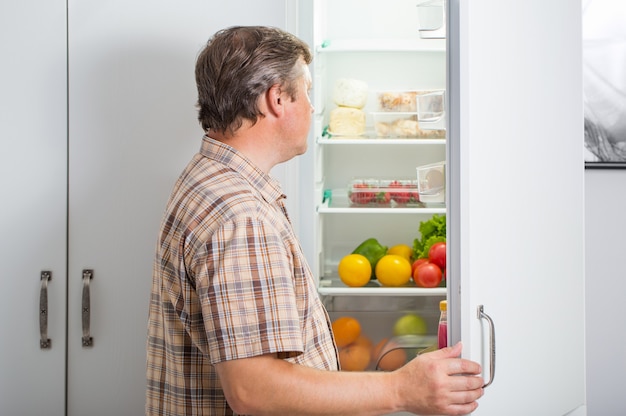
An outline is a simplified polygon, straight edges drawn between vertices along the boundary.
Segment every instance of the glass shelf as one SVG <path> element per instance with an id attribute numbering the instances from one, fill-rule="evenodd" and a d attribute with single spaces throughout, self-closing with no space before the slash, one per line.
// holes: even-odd
<path id="1" fill-rule="evenodd" d="M 349 287 L 342 283 L 338 277 L 326 277 L 321 279 L 318 289 L 318 293 L 323 296 L 447 296 L 447 288 L 443 287 L 431 288 L 420 288 L 412 284 L 400 287 L 383 287 L 376 281 L 372 281 L 365 286 L 361 287 Z"/>
<path id="2" fill-rule="evenodd" d="M 418 138 L 377 138 L 374 136 L 358 136 L 354 137 L 346 137 L 318 138 L 317 143 L 321 145 L 410 145 L 416 144 L 423 145 L 441 145 L 445 146 L 446 142 L 445 138 L 432 139 Z"/>
<path id="3" fill-rule="evenodd" d="M 347 192 L 345 190 L 329 200 L 324 201 L 317 209 L 317 213 L 334 214 L 420 214 L 424 215 L 441 214 L 446 214 L 446 209 L 445 204 L 433 204 L 411 207 L 400 206 L 380 207 L 358 207 L 350 206 L 347 196 Z"/>
<path id="4" fill-rule="evenodd" d="M 445 39 L 424 39 L 416 38 L 414 39 L 341 39 L 327 40 L 316 48 L 316 53 L 351 52 L 437 52 L 446 53 L 446 43 Z"/>

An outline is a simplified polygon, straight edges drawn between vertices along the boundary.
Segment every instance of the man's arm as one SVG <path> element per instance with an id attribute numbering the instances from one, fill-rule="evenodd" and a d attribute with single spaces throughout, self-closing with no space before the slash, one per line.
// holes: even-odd
<path id="1" fill-rule="evenodd" d="M 421 355 L 400 369 L 393 372 L 339 372 L 319 370 L 293 364 L 270 355 L 227 361 L 215 365 L 229 405 L 238 413 L 260 415 L 294 414 L 303 415 L 380 415 L 401 411 L 425 414 L 465 415 L 474 411 L 478 405 L 476 400 L 482 396 L 484 380 L 479 376 L 481 369 L 477 363 L 459 358 L 461 345 L 456 346 Z"/>

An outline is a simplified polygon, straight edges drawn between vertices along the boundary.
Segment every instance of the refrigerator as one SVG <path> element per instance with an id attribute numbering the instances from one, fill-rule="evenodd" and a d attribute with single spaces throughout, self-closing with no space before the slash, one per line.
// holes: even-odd
<path id="1" fill-rule="evenodd" d="M 440 300 L 448 300 L 448 344 L 463 342 L 463 356 L 481 363 L 487 386 L 476 415 L 586 415 L 584 360 L 584 189 L 581 32 L 581 5 L 571 1 L 433 0 L 317 0 L 296 2 L 296 33 L 310 44 L 315 58 L 312 64 L 314 117 L 308 151 L 297 162 L 297 229 L 317 280 L 318 290 L 332 320 L 347 316 L 357 319 L 372 346 L 393 338 L 396 321 L 407 314 L 418 315 L 426 325 L 426 334 L 402 345 L 410 357 L 436 347 Z M 422 288 L 411 282 L 401 287 L 385 287 L 374 280 L 362 287 L 347 287 L 338 276 L 338 263 L 367 238 L 376 238 L 383 246 L 410 245 L 420 237 L 419 225 L 437 215 L 447 217 L 446 287 Z M 385 197 L 389 182 L 395 180 L 416 186 L 422 192 L 420 203 L 398 203 Z M 445 175 L 444 189 L 433 197 L 419 185 L 425 168 L 439 168 Z M 353 198 L 356 183 L 371 181 L 384 199 L 364 202 Z M 410 92 L 416 101 L 412 107 L 386 107 L 385 97 Z M 356 119 L 337 121 L 336 109 L 355 97 Z M 392 130 L 397 119 L 415 121 L 416 131 Z M 373 356 L 368 369 L 378 372 Z"/>

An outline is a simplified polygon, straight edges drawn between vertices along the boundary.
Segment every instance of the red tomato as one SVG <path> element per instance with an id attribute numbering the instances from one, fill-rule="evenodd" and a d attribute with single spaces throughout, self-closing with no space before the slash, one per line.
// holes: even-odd
<path id="1" fill-rule="evenodd" d="M 446 242 L 439 242 L 434 244 L 433 244 L 429 250 L 428 257 L 430 262 L 435 264 L 442 269 L 446 268 Z"/>
<path id="2" fill-rule="evenodd" d="M 433 263 L 428 262 L 420 265 L 416 268 L 413 274 L 413 278 L 415 282 L 418 287 L 430 288 L 437 287 L 442 280 L 442 272 L 440 268 Z"/>
<path id="3" fill-rule="evenodd" d="M 424 258 L 422 258 L 415 260 L 412 264 L 412 270 L 411 274 L 413 275 L 416 268 L 420 265 L 424 263 L 428 263 L 429 262 L 428 259 Z"/>

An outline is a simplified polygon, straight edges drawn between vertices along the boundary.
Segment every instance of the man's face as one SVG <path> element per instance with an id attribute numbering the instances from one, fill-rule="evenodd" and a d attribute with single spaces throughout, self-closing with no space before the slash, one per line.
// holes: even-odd
<path id="1" fill-rule="evenodd" d="M 307 139 L 311 123 L 312 115 L 314 111 L 309 95 L 311 90 L 312 84 L 311 74 L 307 65 L 302 61 L 297 64 L 302 66 L 302 76 L 297 82 L 297 88 L 295 98 L 292 102 L 288 97 L 285 102 L 286 107 L 286 117 L 284 127 L 284 146 L 288 147 L 289 158 L 305 153 L 307 148 Z"/>

